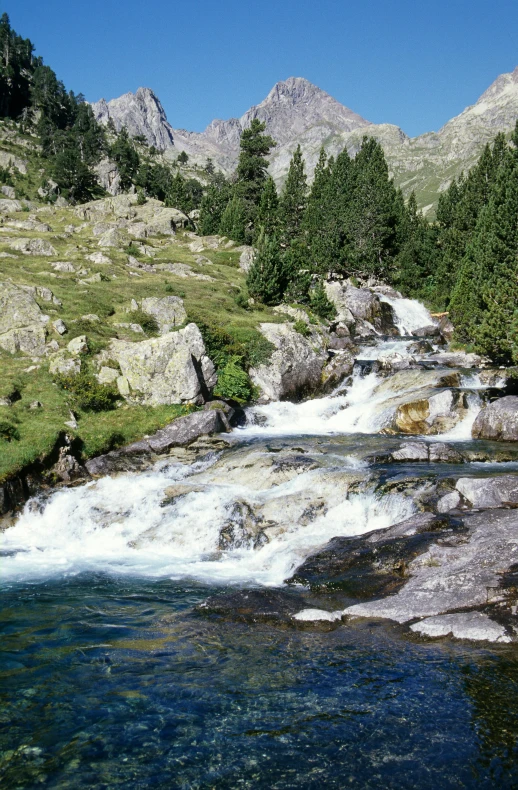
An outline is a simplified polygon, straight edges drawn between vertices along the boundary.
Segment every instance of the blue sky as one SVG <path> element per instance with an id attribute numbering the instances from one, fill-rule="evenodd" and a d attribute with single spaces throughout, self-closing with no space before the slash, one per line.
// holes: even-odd
<path id="1" fill-rule="evenodd" d="M 411 136 L 437 129 L 475 100 L 500 73 L 513 70 L 518 64 L 518 0 L 436 0 L 432 2 L 401 0 L 311 0 L 240 0 L 192 0 L 186 2 L 127 0 L 13 0 L 1 4 L 18 33 L 33 40 L 38 52 L 70 89 L 83 92 L 88 100 L 109 99 L 142 86 L 151 87 L 161 99 L 172 126 L 200 131 L 214 118 L 236 117 L 263 99 L 275 83 L 290 76 L 304 76 L 370 121 L 395 123 Z"/>

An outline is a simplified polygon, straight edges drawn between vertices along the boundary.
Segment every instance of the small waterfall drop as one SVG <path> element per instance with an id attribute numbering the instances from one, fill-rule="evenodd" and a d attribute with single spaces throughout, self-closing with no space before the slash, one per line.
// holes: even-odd
<path id="1" fill-rule="evenodd" d="M 380 300 L 389 304 L 393 309 L 395 318 L 394 322 L 401 336 L 402 335 L 409 335 L 413 332 L 426 326 L 434 325 L 434 321 L 430 313 L 424 305 L 416 300 L 391 297 L 383 294 L 379 294 Z"/>

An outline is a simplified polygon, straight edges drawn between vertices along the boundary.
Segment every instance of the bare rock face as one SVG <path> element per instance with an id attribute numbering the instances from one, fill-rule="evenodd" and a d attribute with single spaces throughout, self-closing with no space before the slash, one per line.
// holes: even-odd
<path id="1" fill-rule="evenodd" d="M 501 440 L 502 441 L 518 441 L 518 396 L 506 396 L 495 401 L 486 406 L 478 415 L 472 427 L 472 434 L 473 438 Z"/>
<path id="2" fill-rule="evenodd" d="M 0 347 L 12 353 L 20 352 L 32 355 L 40 355 L 44 353 L 46 335 L 45 324 L 48 317 L 43 314 L 30 292 L 11 283 L 0 283 Z"/>
<path id="3" fill-rule="evenodd" d="M 101 187 L 106 190 L 109 194 L 114 196 L 119 195 L 121 191 L 120 184 L 120 177 L 118 169 L 115 163 L 109 159 L 104 159 L 93 168 Z"/>
<path id="4" fill-rule="evenodd" d="M 401 623 L 418 618 L 433 617 L 479 606 L 486 606 L 491 592 L 502 591 L 501 582 L 503 571 L 515 564 L 516 542 L 518 538 L 518 520 L 514 510 L 487 510 L 480 513 L 466 514 L 463 518 L 463 533 L 460 540 L 453 539 L 432 543 L 424 554 L 417 555 L 407 566 L 405 583 L 396 594 L 377 600 L 365 601 L 348 607 L 343 614 L 351 616 L 388 618 Z"/>
<path id="5" fill-rule="evenodd" d="M 296 397 L 310 391 L 318 389 L 321 383 L 323 369 L 327 361 L 327 354 L 321 337 L 315 332 L 308 338 L 301 336 L 290 324 L 277 324 L 263 323 L 260 327 L 262 333 L 276 348 L 268 362 L 250 370 L 250 379 L 261 390 L 263 402 L 280 400 L 289 397 Z"/>
<path id="6" fill-rule="evenodd" d="M 518 113 L 518 68 L 511 73 L 500 75 L 472 107 L 468 107 L 439 130 L 411 139 L 398 127 L 389 123 L 372 124 L 340 103 L 324 91 L 302 78 L 292 77 L 275 85 L 264 100 L 251 108 L 240 118 L 212 121 L 202 134 L 172 128 L 158 99 L 149 88 L 139 88 L 135 94 L 129 93 L 108 102 L 103 99 L 92 105 L 96 117 L 102 124 L 112 119 L 117 129 L 125 125 L 132 135 L 144 135 L 148 142 L 161 150 L 175 152 L 186 151 L 192 160 L 201 164 L 210 156 L 217 168 L 229 174 L 236 168 L 240 136 L 254 118 L 266 122 L 266 131 L 279 143 L 271 152 L 269 170 L 278 184 L 284 181 L 293 152 L 300 143 L 309 176 L 312 176 L 322 144 L 328 154 L 335 156 L 345 148 L 353 156 L 359 149 L 364 135 L 375 137 L 382 145 L 397 184 L 412 184 L 426 212 L 433 209 L 433 204 L 424 204 L 424 199 L 432 190 L 437 192 L 437 178 L 442 189 L 448 185 L 452 177 L 468 170 L 476 161 L 486 142 L 492 142 L 497 132 L 512 130 Z"/>
<path id="7" fill-rule="evenodd" d="M 119 392 L 130 402 L 153 406 L 168 404 L 191 403 L 203 403 L 208 397 L 217 380 L 213 364 L 206 354 L 200 331 L 196 325 L 191 323 L 181 330 L 166 334 L 160 337 L 135 343 L 113 339 L 108 350 L 108 356 L 118 362 L 122 374 L 117 381 Z"/>
<path id="8" fill-rule="evenodd" d="M 118 132 L 124 125 L 131 136 L 143 135 L 149 144 L 160 150 L 170 148 L 174 145 L 173 130 L 167 120 L 165 112 L 159 100 L 150 88 L 138 88 L 135 94 L 129 92 L 118 98 L 107 102 L 103 99 L 92 104 L 92 109 L 99 123 L 106 124 L 111 118 Z"/>

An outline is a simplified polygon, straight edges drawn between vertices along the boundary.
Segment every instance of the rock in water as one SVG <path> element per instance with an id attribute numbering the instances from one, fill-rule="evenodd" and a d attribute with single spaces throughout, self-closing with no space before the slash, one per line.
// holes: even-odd
<path id="1" fill-rule="evenodd" d="M 505 441 L 518 441 L 518 396 L 506 396 L 495 401 L 486 406 L 479 414 L 475 420 L 472 429 L 472 437 L 478 439 L 489 439 Z"/>
<path id="2" fill-rule="evenodd" d="M 253 383 L 260 388 L 263 401 L 275 401 L 290 397 L 296 397 L 316 389 L 320 386 L 323 369 L 327 361 L 327 354 L 321 338 L 317 333 L 307 338 L 298 333 L 291 325 L 263 323 L 260 328 L 262 333 L 276 348 L 268 362 L 250 370 L 250 377 Z"/>

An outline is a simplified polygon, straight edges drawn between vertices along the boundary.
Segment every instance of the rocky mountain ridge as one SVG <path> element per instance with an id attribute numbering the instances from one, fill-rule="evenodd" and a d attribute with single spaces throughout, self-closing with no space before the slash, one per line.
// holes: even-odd
<path id="1" fill-rule="evenodd" d="M 322 144 L 330 155 L 335 155 L 345 147 L 354 156 L 365 134 L 375 136 L 382 144 L 396 182 L 407 193 L 415 189 L 420 205 L 426 210 L 433 209 L 438 194 L 446 188 L 453 177 L 474 164 L 483 146 L 500 131 L 510 132 L 518 116 L 518 66 L 513 72 L 500 75 L 474 104 L 449 121 L 438 131 L 410 138 L 398 127 L 392 124 L 372 124 L 305 79 L 294 76 L 275 85 L 266 98 L 239 118 L 212 121 L 203 133 L 172 128 L 157 96 L 148 88 L 139 88 L 135 94 L 129 93 L 108 102 L 102 99 L 92 105 L 97 118 L 104 124 L 111 118 L 118 129 L 125 125 L 132 135 L 142 134 L 149 143 L 172 157 L 185 150 L 195 163 L 204 164 L 209 156 L 223 172 L 230 173 L 236 166 L 241 132 L 256 117 L 266 123 L 267 130 L 278 142 L 270 157 L 270 170 L 277 183 L 283 183 L 294 148 L 300 144 L 306 159 L 308 173 L 312 174 Z"/>

